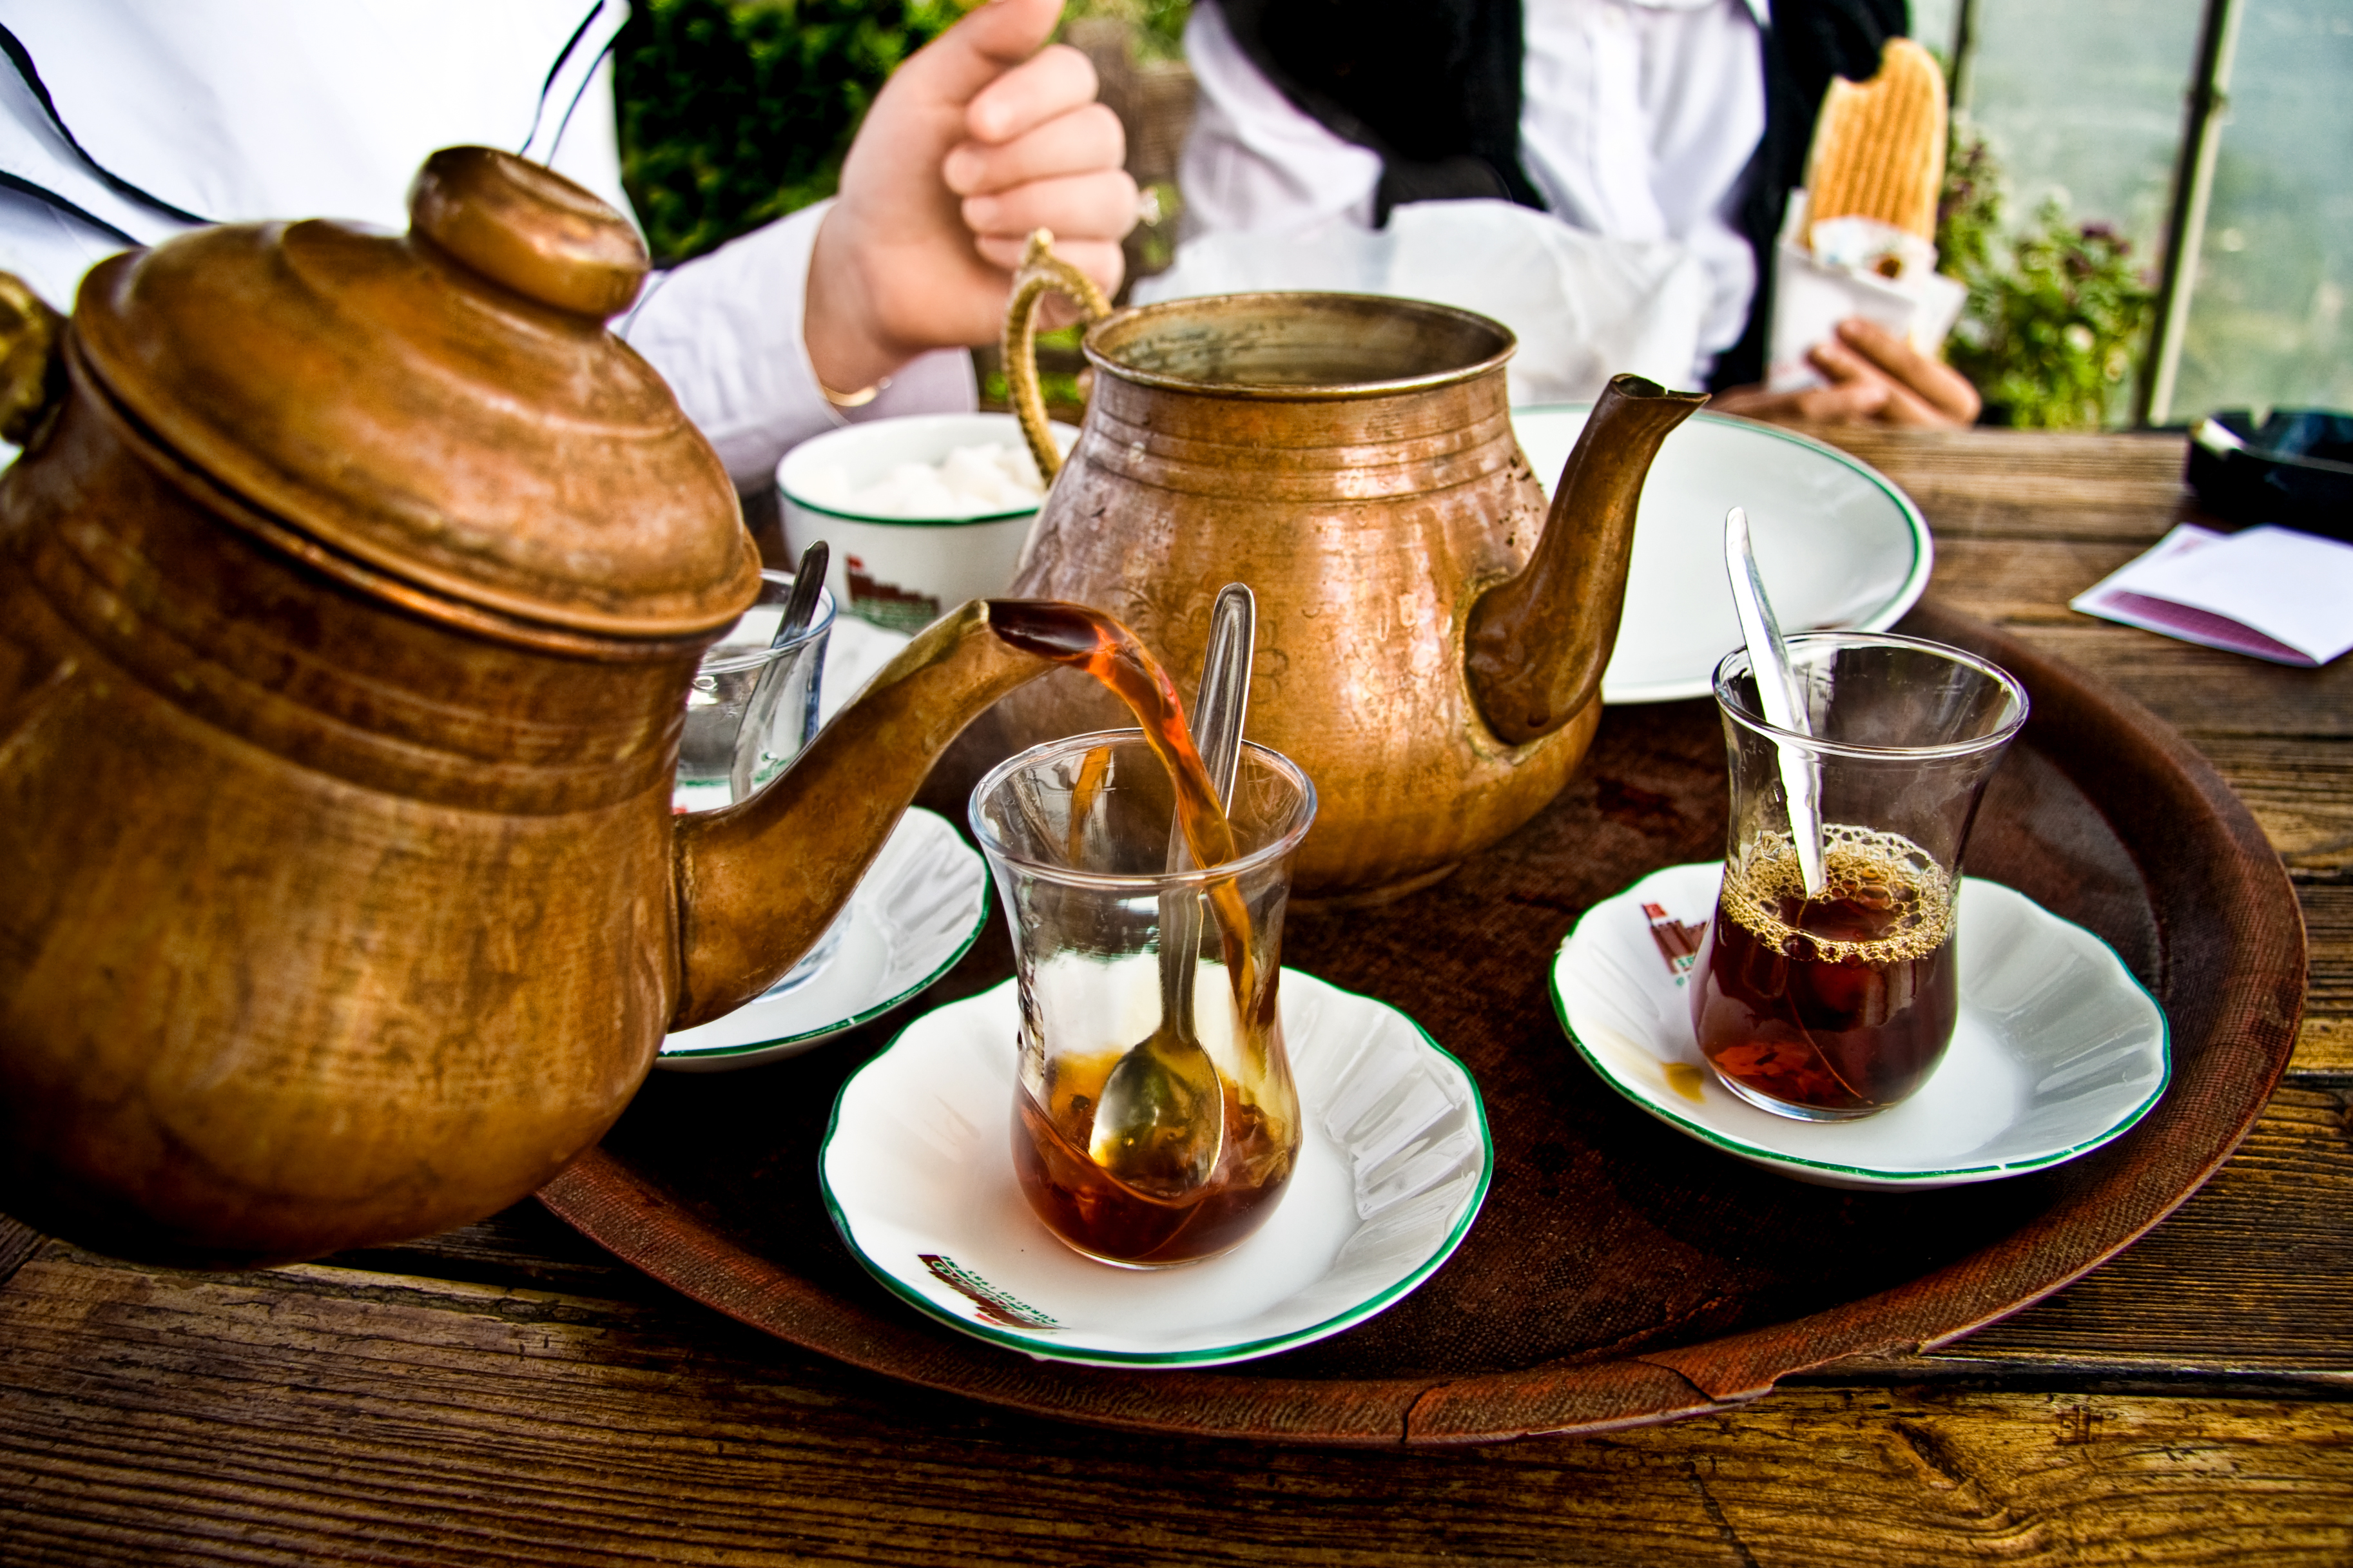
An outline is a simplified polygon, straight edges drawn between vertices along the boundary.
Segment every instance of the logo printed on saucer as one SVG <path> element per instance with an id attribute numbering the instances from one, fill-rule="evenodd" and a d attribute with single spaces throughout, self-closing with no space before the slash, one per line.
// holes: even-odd
<path id="1" fill-rule="evenodd" d="M 920 1253 L 918 1257 L 934 1276 L 975 1303 L 983 1320 L 1000 1326 L 1038 1330 L 1058 1330 L 1063 1326 L 1049 1315 L 1018 1300 L 943 1255 Z"/>
<path id="2" fill-rule="evenodd" d="M 1678 987 L 1683 985 L 1695 962 L 1706 927 L 1705 923 L 1681 922 L 1673 918 L 1662 905 L 1647 901 L 1641 906 L 1650 923 L 1651 934 Z"/>

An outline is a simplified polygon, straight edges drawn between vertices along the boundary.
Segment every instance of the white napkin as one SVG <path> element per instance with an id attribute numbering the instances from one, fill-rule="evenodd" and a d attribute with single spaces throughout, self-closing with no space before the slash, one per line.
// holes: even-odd
<path id="1" fill-rule="evenodd" d="M 1778 246 L 1766 385 L 1774 392 L 1803 391 L 1824 384 L 1806 355 L 1812 348 L 1831 339 L 1839 321 L 1859 316 L 1893 331 L 1926 355 L 1937 353 L 1968 299 L 1967 286 L 1935 271 L 1936 254 L 1932 246 L 1905 231 L 1863 217 L 1842 217 L 1812 226 L 1812 249 L 1802 244 L 1804 192 L 1792 192 L 1790 210 Z"/>
<path id="2" fill-rule="evenodd" d="M 2323 666 L 2353 648 L 2353 546 L 2268 524 L 2229 535 L 2181 523 L 2147 552 L 2070 602 L 2073 609 L 2196 643 L 2297 667 Z"/>
<path id="3" fill-rule="evenodd" d="M 1500 321 L 1518 336 L 1519 347 L 1507 370 L 1511 403 L 1520 405 L 1594 399 L 1613 374 L 1629 371 L 1671 386 L 1694 384 L 1701 324 L 1712 293 L 1707 272 L 1697 258 L 1675 243 L 1620 241 L 1572 228 L 1549 216 L 1504 201 L 1415 202 L 1395 208 L 1387 228 L 1372 231 L 1338 219 L 1293 235 L 1229 232 L 1206 235 L 1182 244 L 1172 268 L 1137 282 L 1133 297 L 1139 303 L 1230 292 L 1270 290 L 1326 290 L 1415 298 L 1471 310 Z"/>

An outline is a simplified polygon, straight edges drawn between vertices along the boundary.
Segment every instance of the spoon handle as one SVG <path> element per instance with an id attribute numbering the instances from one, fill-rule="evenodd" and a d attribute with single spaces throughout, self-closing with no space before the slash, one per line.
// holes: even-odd
<path id="1" fill-rule="evenodd" d="M 1196 707 L 1195 729 L 1204 765 L 1221 805 L 1229 805 L 1238 772 L 1254 649 L 1255 604 L 1253 592 L 1244 584 L 1231 583 L 1222 588 L 1214 606 L 1211 634 Z"/>
<path id="2" fill-rule="evenodd" d="M 1775 728 L 1801 736 L 1811 735 L 1804 697 L 1790 662 L 1786 641 L 1762 584 L 1745 509 L 1735 507 L 1726 515 L 1725 539 L 1727 571 L 1765 718 Z M 1816 758 L 1803 748 L 1785 742 L 1776 742 L 1792 839 L 1808 898 L 1820 897 L 1826 885 L 1819 794 L 1820 768 Z"/>
<path id="3" fill-rule="evenodd" d="M 1237 774 L 1254 649 L 1255 602 L 1251 590 L 1239 582 L 1224 586 L 1216 602 L 1192 726 L 1197 747 L 1221 806 L 1230 803 Z M 1163 939 L 1160 950 L 1164 1005 L 1179 1020 L 1189 1019 L 1200 925 L 1200 897 L 1195 891 L 1172 889 L 1162 900 Z M 1172 824 L 1166 866 L 1172 872 L 1188 869 L 1191 862 L 1180 826 Z"/>
<path id="4" fill-rule="evenodd" d="M 796 569 L 792 591 L 770 647 L 776 648 L 798 637 L 811 622 L 829 566 L 829 546 L 822 540 L 811 543 L 804 552 Z"/>

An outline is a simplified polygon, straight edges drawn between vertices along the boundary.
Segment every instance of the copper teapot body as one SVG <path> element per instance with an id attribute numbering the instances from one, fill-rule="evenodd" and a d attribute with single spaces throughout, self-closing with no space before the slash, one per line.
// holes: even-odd
<path id="1" fill-rule="evenodd" d="M 513 1202 L 602 1133 L 646 1073 L 679 991 L 669 815 L 674 740 L 659 719 L 692 677 L 699 642 L 657 646 L 610 663 L 448 630 L 309 567 L 220 519 L 229 501 L 149 442 L 85 378 L 38 454 L 0 486 L 0 780 L 12 895 L 0 913 L 0 992 L 5 1009 L 6 1207 L 103 1250 L 205 1260 L 308 1256 L 364 1241 L 425 1233 Z"/>
<path id="2" fill-rule="evenodd" d="M 251 1265 L 423 1234 L 484 1216 L 528 1194 L 602 1134 L 645 1077 L 665 1030 L 711 1019 L 762 991 L 813 942 L 850 892 L 940 749 L 994 697 L 1050 667 L 991 635 L 988 605 L 970 605 L 926 631 L 765 790 L 728 810 L 677 818 L 670 803 L 686 692 L 700 658 L 756 591 L 756 561 L 720 464 L 643 363 L 601 332 L 635 237 L 593 197 L 501 153 L 428 163 L 406 239 L 321 224 L 206 230 L 97 268 L 74 315 L 5 400 L 27 449 L 0 481 L 0 1209 L 96 1248 L 164 1261 Z M 419 417 L 476 397 L 470 418 Z M 20 325 L 47 314 L 16 291 Z"/>
<path id="3" fill-rule="evenodd" d="M 1597 408 L 1550 508 L 1512 432 L 1504 368 L 1514 341 L 1499 322 L 1450 307 L 1380 297 L 1266 294 L 1175 300 L 1100 319 L 1083 339 L 1095 380 L 1082 428 L 1038 517 L 1012 591 L 1092 603 L 1127 622 L 1185 686 L 1198 679 L 1208 606 L 1221 583 L 1247 581 L 1259 598 L 1260 642 L 1250 710 L 1252 737 L 1294 758 L 1316 782 L 1322 805 L 1295 874 L 1303 895 L 1375 900 L 1422 887 L 1525 821 L 1556 795 L 1588 747 L 1599 717 L 1599 679 L 1614 644 L 1640 486 L 1661 439 L 1704 399 L 1620 378 Z M 1060 674 L 1004 702 L 983 725 L 1004 750 L 1117 721 L 1096 693 Z M 1018 291 L 1006 352 L 1018 389 L 1029 383 L 1024 312 Z M 1033 247 L 1031 276 L 1062 283 L 1051 262 Z"/>

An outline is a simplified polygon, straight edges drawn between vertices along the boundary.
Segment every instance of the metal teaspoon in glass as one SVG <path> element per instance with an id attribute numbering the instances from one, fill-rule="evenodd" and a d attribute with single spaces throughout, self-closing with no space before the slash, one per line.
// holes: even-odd
<path id="1" fill-rule="evenodd" d="M 1760 705 L 1769 724 L 1800 736 L 1811 735 L 1804 695 L 1791 667 L 1786 642 L 1761 583 L 1745 510 L 1735 506 L 1725 519 L 1725 549 L 1731 588 L 1755 676 Z M 1779 742 L 1779 764 L 1793 844 L 1808 898 L 1820 897 L 1826 885 L 1820 802 L 1820 766 L 1805 749 Z"/>
<path id="2" fill-rule="evenodd" d="M 1187 886 L 1162 894 L 1159 957 L 1161 1019 L 1152 1034 L 1125 1052 L 1104 1082 L 1093 1123 L 1089 1155 L 1104 1172 L 1132 1185 L 1198 1187 L 1216 1173 L 1225 1131 L 1224 1098 L 1214 1061 L 1195 1036 L 1193 1001 L 1202 913 L 1200 891 Z M 1197 746 L 1220 805 L 1229 805 L 1237 773 L 1254 646 L 1255 602 L 1250 588 L 1236 582 L 1222 589 L 1216 602 L 1193 725 Z M 1192 866 L 1182 831 L 1172 824 L 1166 868 L 1179 872 Z"/>

